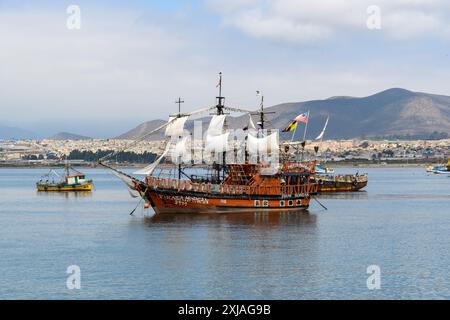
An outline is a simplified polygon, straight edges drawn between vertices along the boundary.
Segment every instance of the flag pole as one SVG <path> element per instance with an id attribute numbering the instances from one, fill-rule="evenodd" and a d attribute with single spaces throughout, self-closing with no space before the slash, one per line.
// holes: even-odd
<path id="1" fill-rule="evenodd" d="M 306 141 L 306 136 L 308 125 L 310 113 L 310 112 L 308 109 L 307 116 L 307 120 L 305 126 L 303 138 L 303 141 Z"/>
<path id="2" fill-rule="evenodd" d="M 304 152 L 306 144 L 306 136 L 309 120 L 310 114 L 310 110 L 308 110 L 307 115 L 307 117 L 304 131 L 303 140 L 302 148 L 301 161 L 303 161 L 304 157 Z"/>
<path id="3" fill-rule="evenodd" d="M 298 122 L 296 122 L 296 126 L 293 133 L 291 140 L 292 143 L 294 140 L 298 125 Z"/>

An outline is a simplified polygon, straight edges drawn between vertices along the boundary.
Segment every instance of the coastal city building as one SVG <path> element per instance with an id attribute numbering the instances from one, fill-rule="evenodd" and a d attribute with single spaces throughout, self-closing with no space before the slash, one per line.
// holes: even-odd
<path id="1" fill-rule="evenodd" d="M 328 140 L 321 142 L 309 142 L 305 148 L 305 157 L 311 159 L 317 159 L 334 162 L 357 161 L 375 161 L 406 162 L 410 161 L 437 162 L 447 159 L 450 155 L 450 139 L 440 140 L 418 140 L 410 141 L 364 140 L 354 139 L 352 140 Z M 99 151 L 119 151 L 127 148 L 127 151 L 137 154 L 152 153 L 159 155 L 164 151 L 165 141 L 141 141 L 137 143 L 131 140 L 107 139 L 92 139 L 90 140 L 34 140 L 0 141 L 0 163 L 30 164 L 50 164 L 67 159 L 70 154 L 74 151 L 95 153 Z M 71 161 L 82 163 L 84 159 L 76 159 L 70 158 Z M 319 147 L 318 153 L 313 148 L 317 146 Z M 133 144 L 131 148 L 127 147 Z"/>

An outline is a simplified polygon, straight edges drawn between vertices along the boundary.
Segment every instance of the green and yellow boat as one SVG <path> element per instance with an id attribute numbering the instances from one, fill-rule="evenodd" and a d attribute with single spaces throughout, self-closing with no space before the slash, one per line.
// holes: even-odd
<path id="1" fill-rule="evenodd" d="M 85 174 L 72 168 L 68 165 L 66 165 L 65 170 L 65 174 L 63 177 L 54 170 L 50 170 L 48 174 L 44 176 L 36 183 L 37 191 L 42 192 L 72 192 L 76 191 L 85 192 L 92 192 L 93 180 L 86 180 Z M 57 179 L 55 182 L 55 176 L 59 178 L 59 182 Z"/>

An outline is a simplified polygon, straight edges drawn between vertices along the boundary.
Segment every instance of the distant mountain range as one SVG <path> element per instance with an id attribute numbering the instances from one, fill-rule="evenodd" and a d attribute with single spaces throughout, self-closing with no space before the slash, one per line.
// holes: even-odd
<path id="1" fill-rule="evenodd" d="M 0 124 L 0 139 L 8 140 L 9 139 L 31 139 L 36 138 L 39 136 L 37 134 L 31 131 L 15 127 L 6 126 Z"/>
<path id="2" fill-rule="evenodd" d="M 404 89 L 394 88 L 366 97 L 359 98 L 346 96 L 334 97 L 327 99 L 302 102 L 285 103 L 266 108 L 266 112 L 275 112 L 275 114 L 266 116 L 270 121 L 268 125 L 281 130 L 287 126 L 292 119 L 301 113 L 310 111 L 307 139 L 312 139 L 319 134 L 328 116 L 330 116 L 328 128 L 325 135 L 325 139 L 335 139 L 373 137 L 429 137 L 439 132 L 442 137 L 450 135 L 450 96 L 445 96 L 409 91 Z M 117 138 L 120 139 L 134 139 L 164 123 L 164 120 L 154 120 L 142 124 Z M 232 128 L 243 128 L 248 122 L 248 115 L 243 115 L 233 119 L 230 123 Z M 154 140 L 163 138 L 163 131 L 159 135 L 148 138 Z M 209 117 L 201 118 L 206 128 Z M 192 128 L 192 122 L 186 122 L 187 129 Z M 302 127 L 296 133 L 300 137 L 302 133 Z M 284 134 L 285 138 L 292 135 Z"/>
<path id="3" fill-rule="evenodd" d="M 164 124 L 168 121 L 166 120 L 153 120 L 141 124 L 129 131 L 115 138 L 120 139 L 124 139 L 131 140 L 139 138 Z M 164 138 L 164 130 L 160 130 L 154 134 L 150 136 L 149 136 L 147 140 L 160 140 Z"/>
<path id="4" fill-rule="evenodd" d="M 435 137 L 448 137 L 450 133 L 450 96 L 414 92 L 398 88 L 394 88 L 366 97 L 337 96 L 326 99 L 301 102 L 282 103 L 265 109 L 266 111 L 276 113 L 267 115 L 269 120 L 268 127 L 284 129 L 295 116 L 310 110 L 307 139 L 312 139 L 319 134 L 328 115 L 330 119 L 325 139 L 404 137 L 420 138 Z M 136 139 L 162 125 L 168 121 L 156 119 L 143 123 L 129 131 L 117 137 L 119 139 Z M 0 139 L 31 139 L 40 138 L 39 134 L 24 129 L 0 125 Z M 50 139 L 61 140 L 86 140 L 91 138 L 72 133 L 62 132 L 50 137 Z M 248 115 L 241 115 L 228 122 L 231 128 L 244 128 L 248 123 Z M 164 130 L 147 138 L 151 140 L 159 140 L 164 138 Z M 201 119 L 204 123 L 203 128 L 207 127 L 210 116 Z M 189 120 L 186 124 L 187 130 L 192 130 L 193 122 Z M 303 128 L 299 128 L 297 135 L 301 137 Z M 292 134 L 284 134 L 283 137 L 290 138 Z"/>
<path id="5" fill-rule="evenodd" d="M 310 110 L 311 114 L 308 130 L 308 138 L 314 138 L 321 130 L 327 116 L 331 116 L 325 138 L 350 138 L 396 136 L 428 136 L 435 132 L 440 132 L 450 134 L 450 97 L 409 91 L 402 89 L 390 89 L 371 96 L 361 98 L 351 97 L 336 97 L 324 100 L 281 104 L 267 109 L 277 112 L 271 121 L 275 127 L 282 128 L 294 117 L 303 112 Z"/>
<path id="6" fill-rule="evenodd" d="M 88 140 L 92 139 L 92 138 L 76 134 L 72 133 L 65 132 L 61 132 L 52 136 L 47 138 L 47 139 L 52 140 Z"/>

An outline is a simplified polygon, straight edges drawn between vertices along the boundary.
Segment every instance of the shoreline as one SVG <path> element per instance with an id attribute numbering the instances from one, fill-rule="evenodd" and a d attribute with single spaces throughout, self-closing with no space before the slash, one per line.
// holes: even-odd
<path id="1" fill-rule="evenodd" d="M 391 168 L 408 167 L 425 167 L 433 165 L 438 165 L 442 163 L 442 159 L 437 159 L 433 161 L 418 160 L 414 161 L 390 161 L 388 160 L 379 162 L 367 161 L 346 161 L 332 162 L 334 161 L 323 162 L 317 161 L 322 165 L 328 167 L 338 167 L 373 168 L 383 168 L 387 167 Z M 56 168 L 64 168 L 65 164 L 64 163 L 58 164 L 53 163 L 43 164 L 32 164 L 10 163 L 0 163 L 0 169 L 21 169 Z M 149 164 L 140 164 L 120 163 L 113 165 L 118 168 L 144 168 Z M 101 168 L 101 166 L 91 163 L 78 163 L 73 165 L 74 167 L 91 168 Z"/>

